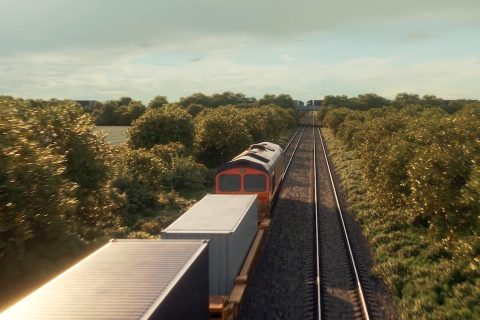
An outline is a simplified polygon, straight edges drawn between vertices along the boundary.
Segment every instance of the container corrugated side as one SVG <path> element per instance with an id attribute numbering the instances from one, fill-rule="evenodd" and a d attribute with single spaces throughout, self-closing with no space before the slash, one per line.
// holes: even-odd
<path id="1" fill-rule="evenodd" d="M 183 309 L 190 308 L 196 317 L 208 319 L 208 250 L 207 243 L 199 241 L 139 240 L 113 240 L 5 311 L 0 317 L 2 319 L 136 319 L 157 319 L 157 315 L 168 310 L 172 312 L 178 311 L 179 319 L 189 319 L 189 315 L 182 316 Z M 196 299 L 185 299 L 174 308 L 170 296 L 180 294 L 179 288 L 185 288 L 184 279 L 189 278 L 196 283 L 194 287 Z"/>

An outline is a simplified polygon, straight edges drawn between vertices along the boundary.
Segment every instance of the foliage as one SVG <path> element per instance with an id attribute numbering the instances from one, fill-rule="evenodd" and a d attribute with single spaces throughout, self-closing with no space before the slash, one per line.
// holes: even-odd
<path id="1" fill-rule="evenodd" d="M 144 114 L 146 107 L 128 97 L 97 104 L 95 108 L 96 121 L 111 124 L 126 124 L 137 118 L 129 132 L 128 143 L 116 146 L 106 143 L 104 137 L 94 125 L 90 114 L 86 114 L 79 105 L 71 101 L 49 100 L 23 100 L 0 96 L 0 282 L 9 288 L 8 294 L 43 280 L 110 237 L 154 237 L 207 191 L 213 178 L 213 172 L 197 161 L 201 159 L 210 165 L 225 161 L 246 148 L 254 139 L 284 141 L 296 123 L 296 115 L 293 110 L 271 105 L 254 108 L 255 99 L 228 92 L 208 97 L 212 108 L 189 104 L 187 110 L 177 105 L 168 105 L 160 108 L 152 107 Z M 234 103 L 238 106 L 218 107 L 228 102 Z M 6 301 L 0 292 L 0 304 Z M 196 115 L 194 127 L 194 119 L 189 113 Z"/>
<path id="2" fill-rule="evenodd" d="M 215 108 L 223 106 L 231 105 L 240 106 L 250 106 L 255 104 L 256 99 L 252 97 L 247 97 L 242 93 L 235 93 L 228 91 L 219 94 L 215 94 L 208 96 L 202 93 L 195 93 L 189 96 L 180 98 L 179 104 L 183 106 L 183 107 L 187 107 L 192 104 L 197 104 L 209 108 Z"/>
<path id="3" fill-rule="evenodd" d="M 14 290 L 22 287 L 27 279 L 38 279 L 51 270 L 75 257 L 83 248 L 104 236 L 110 230 L 117 226 L 116 203 L 122 203 L 109 185 L 109 153 L 102 138 L 94 134 L 94 126 L 89 117 L 84 115 L 77 104 L 66 101 L 49 101 L 34 107 L 28 101 L 1 97 L 0 102 L 0 235 L 0 281 Z"/>
<path id="4" fill-rule="evenodd" d="M 277 96 L 273 94 L 265 94 L 258 102 L 259 107 L 260 106 L 267 105 L 275 105 L 279 106 L 283 108 L 295 108 L 295 105 L 293 100 L 291 96 L 287 94 L 280 94 Z"/>
<path id="5" fill-rule="evenodd" d="M 196 117 L 198 114 L 204 110 L 205 110 L 205 107 L 199 104 L 192 103 L 187 107 L 187 111 L 192 117 Z"/>
<path id="6" fill-rule="evenodd" d="M 376 111 L 361 112 L 342 108 L 329 110 L 324 117 L 322 124 L 330 129 L 348 147 L 356 151 L 363 162 L 363 176 L 375 203 L 381 208 L 392 210 L 400 207 L 405 208 L 410 220 L 418 225 L 427 226 L 441 233 L 454 232 L 458 228 L 476 228 L 478 224 L 478 211 L 473 203 L 480 200 L 480 198 L 465 201 L 464 193 L 472 194 L 466 182 L 473 179 L 475 165 L 480 159 L 480 115 L 476 112 L 477 108 L 472 107 L 470 112 L 447 115 L 440 108 L 413 105 L 399 110 L 393 108 Z"/>
<path id="7" fill-rule="evenodd" d="M 141 212 L 153 211 L 159 208 L 158 194 L 162 193 L 166 193 L 174 191 L 182 193 L 187 193 L 192 190 L 199 189 L 203 189 L 206 182 L 207 172 L 205 167 L 201 164 L 195 162 L 192 156 L 188 154 L 188 149 L 180 143 L 171 143 L 164 145 L 156 145 L 149 150 L 143 148 L 137 149 L 127 149 L 123 150 L 119 166 L 121 170 L 114 181 L 114 185 L 121 193 L 125 195 L 126 200 L 124 209 L 129 215 Z"/>
<path id="8" fill-rule="evenodd" d="M 354 150 L 348 150 L 339 138 L 335 138 L 330 129 L 322 129 L 332 158 L 342 180 L 342 185 L 348 195 L 349 205 L 375 250 L 376 258 L 375 275 L 382 278 L 390 288 L 398 308 L 399 318 L 404 319 L 476 319 L 480 317 L 480 309 L 478 302 L 480 295 L 480 242 L 478 236 L 478 228 L 470 234 L 458 230 L 440 238 L 434 233 L 422 226 L 418 226 L 409 222 L 407 207 L 402 206 L 392 210 L 376 205 L 368 191 L 371 185 L 365 184 L 362 176 L 363 162 L 361 153 Z M 477 165 L 473 165 L 469 180 L 464 187 L 465 192 L 460 192 L 460 198 L 476 204 L 478 210 L 480 183 Z M 451 187 L 449 177 L 440 170 L 432 176 L 429 164 L 435 157 L 437 151 L 429 150 L 434 152 L 431 156 L 426 152 L 422 154 L 428 157 L 424 164 L 417 164 L 420 170 L 426 170 L 425 177 L 432 177 L 447 176 L 447 181 L 438 185 L 442 188 Z M 430 190 L 430 200 L 436 200 L 436 190 Z M 453 158 L 440 156 L 440 160 Z M 457 195 L 457 190 L 449 190 Z M 446 138 L 442 133 L 440 139 Z M 385 153 L 392 152 L 385 149 Z"/>
<path id="9" fill-rule="evenodd" d="M 150 102 L 148 105 L 148 108 L 152 108 L 155 109 L 160 108 L 168 104 L 168 101 L 166 97 L 164 96 L 155 96 Z"/>
<path id="10" fill-rule="evenodd" d="M 170 105 L 159 109 L 151 109 L 133 123 L 132 127 L 128 131 L 128 137 L 127 144 L 133 149 L 144 148 L 149 149 L 158 144 L 166 144 L 170 142 L 179 142 L 190 148 L 193 144 L 194 128 L 192 118 L 185 110 L 175 105 Z"/>
<path id="11" fill-rule="evenodd" d="M 214 109 L 206 110 L 197 116 L 194 121 L 195 125 L 195 148 L 197 156 L 200 160 L 208 166 L 216 166 L 231 159 L 235 155 L 241 152 L 253 142 L 246 125 L 246 120 L 242 115 L 241 110 L 231 106 Z"/>
<path id="12" fill-rule="evenodd" d="M 102 184 L 106 182 L 108 176 L 107 169 L 108 164 L 105 155 L 108 154 L 106 145 L 103 139 L 100 139 L 94 129 L 95 128 L 89 116 L 83 113 L 81 109 L 73 104 L 63 104 L 58 106 L 43 108 L 35 111 L 34 116 L 31 120 L 32 132 L 33 136 L 41 137 L 40 141 L 43 146 L 52 148 L 59 154 L 65 155 L 66 159 L 66 174 L 69 179 L 83 188 L 91 190 L 98 189 Z"/>
<path id="13" fill-rule="evenodd" d="M 105 103 L 97 102 L 94 109 L 95 124 L 100 126 L 103 125 L 107 125 L 126 126 L 131 125 L 132 122 L 137 119 L 146 111 L 146 107 L 139 101 L 134 101 L 128 97 L 123 97 L 118 100 L 114 100 L 106 101 Z"/>
<path id="14" fill-rule="evenodd" d="M 400 108 L 419 104 L 420 100 L 420 98 L 418 94 L 401 93 L 397 94 L 393 101 L 393 105 L 398 108 Z"/>
<path id="15" fill-rule="evenodd" d="M 0 174 L 0 210 L 1 214 L 0 243 L 0 259 L 10 259 L 15 258 L 16 254 L 24 251 L 30 241 L 44 241 L 49 238 L 50 234 L 65 233 L 63 229 L 69 229 L 64 217 L 75 210 L 78 204 L 75 198 L 76 184 L 68 180 L 65 176 L 65 157 L 58 154 L 50 147 L 42 148 L 39 142 L 29 138 L 31 130 L 31 125 L 19 119 L 15 113 L 22 111 L 15 105 L 0 100 L 0 159 L 2 164 Z"/>
<path id="16" fill-rule="evenodd" d="M 334 131 L 335 135 L 336 134 L 338 130 L 341 123 L 343 122 L 350 111 L 348 109 L 344 108 L 339 108 L 337 109 L 331 110 L 330 112 L 326 113 L 321 123 L 330 128 Z"/>
<path id="17" fill-rule="evenodd" d="M 340 107 L 348 108 L 356 110 L 367 110 L 373 108 L 378 108 L 392 105 L 390 100 L 377 95 L 373 93 L 368 93 L 366 94 L 362 94 L 357 97 L 349 98 L 345 95 L 334 96 L 330 95 L 326 96 L 325 97 L 322 104 L 323 107 L 331 107 L 342 108 Z"/>
<path id="18" fill-rule="evenodd" d="M 264 141 L 278 141 L 283 135 L 287 134 L 288 130 L 296 126 L 296 121 L 294 113 L 292 109 L 287 109 L 279 107 L 275 105 L 267 105 L 257 108 L 251 108 L 243 109 L 242 112 L 248 131 L 251 136 L 253 141 L 257 142 Z"/>
<path id="19" fill-rule="evenodd" d="M 206 107 L 212 107 L 212 98 L 202 93 L 195 93 L 191 95 L 186 97 L 181 97 L 178 103 L 184 107 L 187 107 L 192 104 L 197 104 Z"/>

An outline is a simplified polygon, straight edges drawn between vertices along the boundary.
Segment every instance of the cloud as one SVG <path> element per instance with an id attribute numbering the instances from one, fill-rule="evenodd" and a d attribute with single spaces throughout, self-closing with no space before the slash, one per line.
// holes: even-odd
<path id="1" fill-rule="evenodd" d="M 316 95 L 343 93 L 350 95 L 367 92 L 391 95 L 404 90 L 431 92 L 442 96 L 479 98 L 480 94 L 473 84 L 479 82 L 478 46 L 465 49 L 466 43 L 474 43 L 470 38 L 459 41 L 456 46 L 442 41 L 453 27 L 469 31 L 474 39 L 480 29 L 480 1 L 460 0 L 453 2 L 430 0 L 417 1 L 369 0 L 360 1 L 270 0 L 255 1 L 192 0 L 83 0 L 0 0 L 0 39 L 4 45 L 0 46 L 0 94 L 10 94 L 25 97 L 93 99 L 111 99 L 126 95 L 147 101 L 157 94 L 166 95 L 172 100 L 199 91 L 211 93 L 227 90 L 241 91 L 258 97 L 268 92 L 276 93 L 285 92 L 300 98 L 312 98 Z M 433 49 L 425 48 L 434 40 L 441 44 Z M 443 52 L 448 52 L 448 59 L 440 59 Z"/>
<path id="2" fill-rule="evenodd" d="M 204 58 L 200 57 L 195 57 L 188 60 L 191 62 L 197 62 L 202 60 Z"/>
<path id="3" fill-rule="evenodd" d="M 407 57 L 403 55 L 388 57 L 361 57 L 333 63 L 318 61 L 294 61 L 292 65 L 280 62 L 261 65 L 237 61 L 224 52 L 218 55 L 209 56 L 193 64 L 167 65 L 137 64 L 138 55 L 118 55 L 107 64 L 88 64 L 88 56 L 72 56 L 70 52 L 55 54 L 35 54 L 10 58 L 0 58 L 0 65 L 11 65 L 11 70 L 5 70 L 0 79 L 0 87 L 7 91 L 1 93 L 24 97 L 90 99 L 107 100 L 127 95 L 148 102 L 155 94 L 167 95 L 171 101 L 198 91 L 209 94 L 230 90 L 240 92 L 259 97 L 266 93 L 291 93 L 295 98 L 304 99 L 318 98 L 328 94 L 346 94 L 350 96 L 372 91 L 391 98 L 398 92 L 416 92 L 422 94 L 431 93 L 444 98 L 480 98 L 480 93 L 476 85 L 480 80 L 480 67 L 477 56 L 460 59 L 440 59 L 406 63 Z"/>
<path id="4" fill-rule="evenodd" d="M 210 35 L 224 35 L 229 38 L 241 35 L 273 43 L 290 42 L 321 32 L 328 32 L 337 28 L 369 24 L 393 24 L 409 20 L 416 21 L 436 21 L 480 24 L 480 2 L 467 0 L 449 1 L 426 0 L 420 1 L 406 0 L 400 1 L 386 0 L 342 1 L 288 0 L 254 0 L 236 1 L 214 0 L 142 0 L 138 1 L 120 0 L 86 0 L 82 1 L 66 0 L 2 0 L 0 7 L 3 16 L 0 22 L 0 40 L 10 45 L 0 47 L 0 54 L 12 54 L 34 50 L 50 51 L 60 48 L 85 48 L 142 47 L 180 45 Z"/>
<path id="5" fill-rule="evenodd" d="M 407 38 L 411 39 L 415 39 L 422 40 L 434 37 L 435 35 L 432 33 L 425 32 L 421 31 L 413 31 L 406 34 Z"/>

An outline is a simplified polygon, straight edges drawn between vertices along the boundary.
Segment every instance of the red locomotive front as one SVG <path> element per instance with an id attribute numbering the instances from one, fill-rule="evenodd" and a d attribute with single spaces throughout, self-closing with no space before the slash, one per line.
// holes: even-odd
<path id="1" fill-rule="evenodd" d="M 284 168 L 283 151 L 280 146 L 267 142 L 263 142 L 254 145 L 230 161 L 222 165 L 217 171 L 215 192 L 218 194 L 257 194 L 261 205 L 259 214 L 261 220 L 269 213 L 270 205 L 283 174 Z"/>

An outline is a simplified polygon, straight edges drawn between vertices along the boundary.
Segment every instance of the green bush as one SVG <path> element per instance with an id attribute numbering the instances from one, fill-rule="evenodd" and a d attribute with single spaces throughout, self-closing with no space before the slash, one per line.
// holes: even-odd
<path id="1" fill-rule="evenodd" d="M 168 105 L 168 99 L 164 96 L 155 96 L 150 102 L 148 105 L 148 108 L 155 109 L 161 108 L 162 107 Z"/>
<path id="2" fill-rule="evenodd" d="M 49 101 L 33 107 L 21 100 L 8 99 L 1 97 L 0 103 L 0 282 L 9 288 L 10 295 L 31 282 L 35 283 L 75 257 L 88 245 L 100 240 L 108 232 L 116 227 L 118 222 L 115 210 L 119 202 L 109 185 L 109 154 L 104 141 L 93 132 L 93 124 L 88 116 L 85 116 L 75 103 L 60 101 Z"/>
<path id="3" fill-rule="evenodd" d="M 166 144 L 172 142 L 179 142 L 190 148 L 193 144 L 194 128 L 192 118 L 185 110 L 175 105 L 169 105 L 162 108 L 149 110 L 133 123 L 132 127 L 128 131 L 128 137 L 127 144 L 134 149 L 144 148 L 149 149 L 158 144 Z"/>
<path id="4" fill-rule="evenodd" d="M 227 107 L 221 107 L 216 109 L 206 110 L 200 114 L 195 119 L 195 150 L 198 158 L 208 166 L 216 166 L 229 160 L 235 155 L 246 149 L 253 141 L 249 133 L 245 118 L 240 110 L 234 107 L 231 106 Z"/>
<path id="5" fill-rule="evenodd" d="M 94 107 L 93 114 L 95 118 L 95 124 L 101 126 L 109 125 L 118 126 L 129 126 L 133 121 L 137 119 L 146 111 L 146 107 L 139 101 L 134 101 L 128 97 L 123 97 L 118 100 L 112 100 L 104 102 L 97 102 Z"/>
<path id="6" fill-rule="evenodd" d="M 166 145 L 155 145 L 151 150 L 143 149 L 125 149 L 121 155 L 121 159 L 119 165 L 119 173 L 114 181 L 114 185 L 126 198 L 124 209 L 129 214 L 137 214 L 143 212 L 143 215 L 150 214 L 149 212 L 159 209 L 158 195 L 161 193 L 176 191 L 182 193 L 188 193 L 194 190 L 203 190 L 207 179 L 207 171 L 205 166 L 194 161 L 193 157 L 187 153 L 187 149 L 179 143 L 171 143 Z"/>
<path id="7" fill-rule="evenodd" d="M 187 108 L 187 112 L 193 117 L 195 117 L 204 110 L 205 110 L 205 107 L 199 104 L 190 104 Z"/>
<path id="8" fill-rule="evenodd" d="M 328 112 L 325 116 L 322 122 L 322 125 L 327 127 L 331 129 L 334 133 L 336 135 L 338 131 L 340 124 L 344 121 L 348 114 L 350 114 L 354 111 L 344 108 L 339 108 L 337 109 L 333 109 Z"/>

